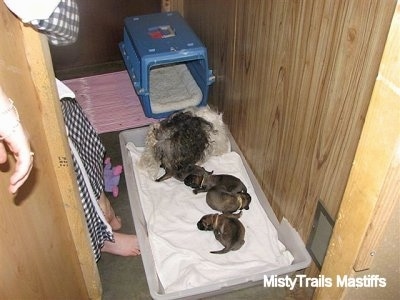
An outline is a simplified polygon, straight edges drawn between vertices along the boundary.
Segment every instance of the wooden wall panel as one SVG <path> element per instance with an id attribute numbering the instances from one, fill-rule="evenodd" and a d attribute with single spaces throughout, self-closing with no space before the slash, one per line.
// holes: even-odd
<path id="1" fill-rule="evenodd" d="M 175 11 L 179 11 L 183 17 L 184 9 L 184 1 L 186 0 L 161 0 L 161 11 L 166 12 Z"/>
<path id="2" fill-rule="evenodd" d="M 123 33 L 123 23 L 125 17 L 153 13 L 161 12 L 161 0 L 135 0 L 137 1 L 123 0 L 114 1 L 108 0 L 99 0 L 95 1 L 87 0 L 77 0 L 80 14 L 80 30 L 77 42 L 71 45 L 65 46 L 51 46 L 51 51 L 56 75 L 62 78 L 70 78 L 69 73 L 73 72 L 78 73 L 90 66 L 97 66 L 89 71 L 95 70 L 99 71 L 99 65 L 122 60 L 119 48 L 118 43 L 122 41 Z"/>
<path id="3" fill-rule="evenodd" d="M 194 24 L 193 28 L 201 40 L 206 42 L 209 64 L 216 78 L 216 83 L 210 86 L 210 96 L 213 100 L 210 104 L 216 109 L 224 113 L 226 118 L 232 117 L 232 104 L 223 99 L 228 99 L 233 89 L 233 70 L 234 66 L 233 62 L 234 52 L 235 24 L 236 6 L 227 4 L 225 0 L 217 0 L 212 2 L 212 10 L 210 10 L 210 1 L 198 1 L 184 0 L 184 5 L 179 9 L 184 9 L 183 13 L 190 26 Z M 205 16 L 198 12 L 207 12 Z"/>
<path id="4" fill-rule="evenodd" d="M 399 238 L 400 228 L 399 200 L 400 194 L 399 186 L 400 182 L 400 113 L 399 73 L 400 59 L 398 48 L 400 44 L 400 3 L 398 3 L 389 34 L 381 64 L 374 88 L 370 104 L 354 161 L 338 215 L 339 214 L 321 272 L 326 278 L 348 274 L 356 278 L 378 274 L 387 281 L 384 288 L 358 289 L 334 286 L 329 288 L 320 288 L 316 290 L 315 299 L 398 299 L 400 295 L 399 278 L 400 258 L 399 254 L 400 242 Z M 370 270 L 362 272 L 365 268 Z"/>
<path id="5" fill-rule="evenodd" d="M 207 46 L 210 57 L 210 68 L 217 70 L 217 81 L 212 88 L 209 99 L 210 105 L 216 105 L 224 114 L 224 118 L 262 186 L 276 214 L 280 217 L 285 216 L 300 233 L 305 241 L 308 237 L 317 202 L 320 198 L 331 216 L 335 218 L 345 187 L 372 92 L 389 26 L 391 21 L 396 0 L 342 1 L 329 0 L 321 1 L 264 1 L 260 0 L 212 1 L 187 0 L 183 3 L 185 17 Z"/>
<path id="6" fill-rule="evenodd" d="M 28 179 L 15 196 L 8 193 L 8 181 L 15 167 L 15 160 L 10 152 L 7 164 L 0 165 L 0 299 L 101 299 L 100 280 L 90 243 L 86 222 L 84 218 L 75 175 L 66 136 L 52 69 L 47 41 L 31 28 L 22 24 L 7 8 L 4 3 L 0 1 L 0 44 L 0 84 L 8 96 L 12 98 L 18 110 L 21 121 L 29 135 L 32 149 L 35 153 L 34 160 L 34 167 Z"/>

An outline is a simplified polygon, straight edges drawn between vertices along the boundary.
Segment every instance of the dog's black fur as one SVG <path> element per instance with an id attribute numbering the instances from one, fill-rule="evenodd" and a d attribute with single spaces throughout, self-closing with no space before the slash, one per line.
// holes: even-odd
<path id="1" fill-rule="evenodd" d="M 209 134 L 213 129 L 213 125 L 204 119 L 195 115 L 191 112 L 176 112 L 166 119 L 160 121 L 159 126 L 154 128 L 155 132 L 155 136 L 157 141 L 153 149 L 155 158 L 161 162 L 161 167 L 165 169 L 165 174 L 155 181 L 162 181 L 172 177 L 182 181 L 192 166 L 201 161 L 204 157 L 205 150 L 209 145 Z"/>

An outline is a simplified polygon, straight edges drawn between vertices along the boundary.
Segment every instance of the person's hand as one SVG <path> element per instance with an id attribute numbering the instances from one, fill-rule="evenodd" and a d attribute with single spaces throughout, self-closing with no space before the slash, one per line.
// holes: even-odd
<path id="1" fill-rule="evenodd" d="M 4 164 L 7 160 L 7 153 L 5 147 L 4 142 L 8 144 L 8 147 L 13 154 L 16 160 L 15 170 L 10 178 L 9 193 L 16 193 L 19 187 L 25 182 L 29 175 L 32 169 L 33 165 L 33 153 L 30 148 L 29 144 L 22 126 L 18 126 L 18 127 L 11 136 L 8 137 L 0 143 L 0 164 Z"/>
<path id="2" fill-rule="evenodd" d="M 31 150 L 27 136 L 20 122 L 18 114 L 13 104 L 6 96 L 0 86 L 0 164 L 4 164 L 7 160 L 8 156 L 5 145 L 7 143 L 8 148 L 12 153 L 16 161 L 15 169 L 10 178 L 9 193 L 16 193 L 17 191 L 26 180 L 31 172 L 33 165 L 33 153 Z"/>

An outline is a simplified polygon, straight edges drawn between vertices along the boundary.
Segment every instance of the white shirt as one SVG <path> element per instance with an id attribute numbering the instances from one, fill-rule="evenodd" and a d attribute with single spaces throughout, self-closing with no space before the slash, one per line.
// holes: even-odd
<path id="1" fill-rule="evenodd" d="M 75 95 L 73 91 L 61 81 L 56 78 L 56 84 L 60 100 L 61 99 L 65 97 L 75 98 Z"/>
<path id="2" fill-rule="evenodd" d="M 22 20 L 22 22 L 26 23 L 30 22 L 34 20 L 41 20 L 48 19 L 60 2 L 62 0 L 4 0 L 4 2 L 10 10 Z"/>

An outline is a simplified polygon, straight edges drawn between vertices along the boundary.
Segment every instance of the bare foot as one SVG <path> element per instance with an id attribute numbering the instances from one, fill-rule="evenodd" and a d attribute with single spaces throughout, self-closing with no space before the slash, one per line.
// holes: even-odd
<path id="1" fill-rule="evenodd" d="M 114 231 L 113 235 L 114 235 L 115 242 L 106 241 L 101 251 L 117 255 L 124 256 L 136 256 L 140 254 L 140 251 L 138 241 L 136 235 L 132 235 L 120 233 L 115 233 Z"/>

